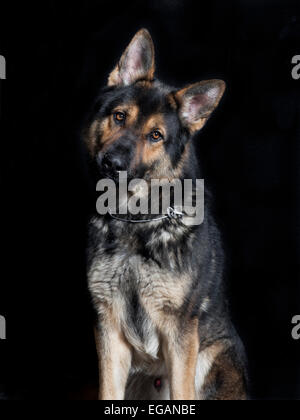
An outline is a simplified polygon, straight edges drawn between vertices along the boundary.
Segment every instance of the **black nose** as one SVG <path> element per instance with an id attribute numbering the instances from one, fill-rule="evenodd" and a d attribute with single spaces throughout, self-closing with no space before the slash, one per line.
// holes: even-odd
<path id="1" fill-rule="evenodd" d="M 113 171 L 115 172 L 119 171 L 123 171 L 125 168 L 123 159 L 122 159 L 118 156 L 111 156 L 107 154 L 106 154 L 103 159 L 103 161 L 102 163 L 105 170 Z"/>

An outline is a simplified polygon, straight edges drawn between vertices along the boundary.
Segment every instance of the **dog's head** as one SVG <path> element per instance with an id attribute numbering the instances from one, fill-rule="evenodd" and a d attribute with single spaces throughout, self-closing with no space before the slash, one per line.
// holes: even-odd
<path id="1" fill-rule="evenodd" d="M 94 115 L 87 131 L 86 139 L 90 153 L 96 160 L 99 169 L 103 177 L 117 178 L 120 171 L 127 171 L 129 178 L 159 179 L 164 178 L 169 179 L 180 178 L 189 153 L 189 145 L 191 137 L 203 127 L 221 99 L 225 90 L 225 83 L 220 80 L 203 81 L 178 90 L 169 87 L 154 79 L 155 68 L 154 45 L 148 30 L 142 29 L 135 36 L 125 51 L 116 67 L 109 76 L 108 85 L 101 94 Z"/>

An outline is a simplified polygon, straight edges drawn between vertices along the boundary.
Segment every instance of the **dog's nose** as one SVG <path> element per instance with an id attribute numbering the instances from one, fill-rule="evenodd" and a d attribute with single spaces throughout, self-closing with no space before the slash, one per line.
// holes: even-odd
<path id="1" fill-rule="evenodd" d="M 108 170 L 116 172 L 124 170 L 124 163 L 122 159 L 120 157 L 116 156 L 110 156 L 106 154 L 103 159 L 103 165 L 106 170 Z"/>

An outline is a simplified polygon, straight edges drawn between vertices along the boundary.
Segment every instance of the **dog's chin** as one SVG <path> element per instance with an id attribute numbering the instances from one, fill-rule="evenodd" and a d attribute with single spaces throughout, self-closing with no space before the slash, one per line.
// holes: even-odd
<path id="1" fill-rule="evenodd" d="M 129 182 L 135 178 L 134 174 L 130 173 L 125 171 L 121 173 L 122 172 L 116 171 L 105 171 L 100 169 L 99 171 L 100 179 L 108 179 L 112 180 L 117 184 L 119 184 L 122 179 L 124 179 L 124 172 L 126 172 L 126 178 L 127 182 Z"/>
<path id="2" fill-rule="evenodd" d="M 118 174 L 116 174 L 109 172 L 100 171 L 99 174 L 100 174 L 100 178 L 103 179 L 108 179 L 112 180 L 117 183 L 118 181 L 119 183 L 119 178 Z"/>

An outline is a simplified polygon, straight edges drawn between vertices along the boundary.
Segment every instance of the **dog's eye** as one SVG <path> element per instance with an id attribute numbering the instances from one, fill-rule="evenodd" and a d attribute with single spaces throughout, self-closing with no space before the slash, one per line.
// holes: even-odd
<path id="1" fill-rule="evenodd" d="M 158 142 L 162 140 L 163 140 L 163 136 L 161 132 L 157 130 L 153 131 L 150 135 L 150 138 L 152 142 Z"/>
<path id="2" fill-rule="evenodd" d="M 124 123 L 126 119 L 126 114 L 123 112 L 115 112 L 113 116 L 114 116 L 114 121 L 118 124 L 120 125 Z"/>

